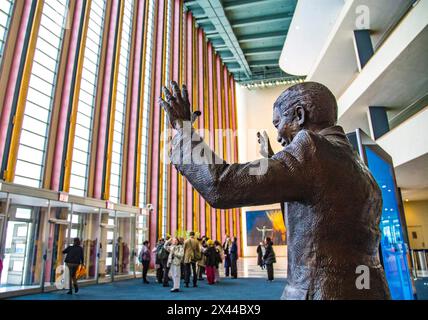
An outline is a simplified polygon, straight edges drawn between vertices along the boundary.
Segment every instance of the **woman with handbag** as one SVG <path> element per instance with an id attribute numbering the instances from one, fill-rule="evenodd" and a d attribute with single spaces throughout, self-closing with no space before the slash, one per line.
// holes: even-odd
<path id="1" fill-rule="evenodd" d="M 63 254 L 66 254 L 65 262 L 69 270 L 69 289 L 68 294 L 72 294 L 72 283 L 74 286 L 75 292 L 76 294 L 79 290 L 77 283 L 76 273 L 78 269 L 79 265 L 84 264 L 84 259 L 83 250 L 80 244 L 80 239 L 74 237 L 73 246 L 68 246 L 63 252 Z"/>

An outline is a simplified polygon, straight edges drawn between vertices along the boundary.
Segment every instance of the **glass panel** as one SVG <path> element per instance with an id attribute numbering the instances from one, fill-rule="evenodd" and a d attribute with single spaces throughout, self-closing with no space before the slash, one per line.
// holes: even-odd
<path id="1" fill-rule="evenodd" d="M 18 208 L 16 209 L 15 218 L 26 219 L 31 219 L 31 214 L 32 210 L 28 208 Z"/>
<path id="2" fill-rule="evenodd" d="M 135 252 L 137 257 L 139 256 L 138 255 L 141 251 L 143 246 L 143 242 L 147 240 L 149 240 L 148 228 L 147 221 L 148 223 L 147 216 L 145 215 L 138 215 L 136 221 L 136 231 L 135 248 Z M 142 265 L 138 264 L 138 270 L 137 270 L 140 274 L 141 270 L 141 266 Z"/>
<path id="3" fill-rule="evenodd" d="M 86 280 L 96 279 L 97 261 L 97 248 L 100 229 L 99 224 L 99 209 L 91 207 L 81 206 L 74 205 L 71 220 L 77 223 L 82 222 L 81 228 L 77 227 L 77 226 L 71 229 L 70 238 L 79 237 L 84 253 L 84 262 L 87 269 L 87 275 L 83 278 Z"/>
<path id="4" fill-rule="evenodd" d="M 125 214 L 117 213 L 117 238 L 115 250 L 115 274 L 118 275 L 133 274 L 135 261 L 134 260 L 134 249 L 135 227 L 135 217 L 125 213 Z"/>
<path id="5" fill-rule="evenodd" d="M 70 187 L 69 193 L 76 195 L 86 195 L 87 187 L 90 146 L 92 135 L 92 125 L 98 77 L 98 68 L 102 43 L 102 39 L 106 2 L 105 0 L 91 2 L 90 16 L 84 56 L 82 78 L 79 96 L 75 135 L 73 151 Z"/>
<path id="6" fill-rule="evenodd" d="M 52 204 L 49 219 L 53 219 L 48 222 L 48 228 L 44 234 L 44 238 L 47 244 L 47 257 L 45 266 L 44 277 L 45 286 L 54 285 L 59 289 L 68 288 L 68 280 L 68 275 L 64 275 L 65 270 L 65 266 L 64 262 L 65 256 L 62 252 L 69 245 L 69 230 L 70 204 L 66 203 L 55 203 L 57 204 Z"/>
<path id="7" fill-rule="evenodd" d="M 42 175 L 44 167 L 44 161 L 48 131 L 48 127 L 55 85 L 65 23 L 67 2 L 66 0 L 46 0 L 43 6 L 40 30 L 38 34 L 36 45 L 36 51 L 29 84 L 29 88 L 22 127 L 23 131 L 37 135 L 36 144 L 28 144 L 29 135 L 22 135 L 19 145 L 18 158 L 15 173 L 15 178 L 14 182 L 37 187 L 41 186 Z M 31 170 L 28 164 L 32 164 Z M 50 57 L 45 59 L 44 55 Z"/>
<path id="8" fill-rule="evenodd" d="M 11 19 L 14 4 L 14 0 L 1 0 L 0 3 L 0 67 L 1 65 L 2 59 L 7 36 Z"/>
<path id="9" fill-rule="evenodd" d="M 399 300 L 409 300 L 413 299 L 413 291 L 407 259 L 408 250 L 403 235 L 402 226 L 399 214 L 398 201 L 396 195 L 396 187 L 392 165 L 387 162 L 372 150 L 366 146 L 366 151 L 368 166 L 372 173 L 382 192 L 383 204 L 383 210 L 380 224 L 381 234 L 381 248 L 385 272 L 392 298 Z"/>
<path id="10" fill-rule="evenodd" d="M 11 205 L 9 209 L 9 219 L 6 223 L 3 215 L 1 219 L 1 227 L 5 227 L 4 233 L 0 232 L 1 237 L 1 245 L 0 252 L 3 252 L 3 269 L 1 276 L 0 289 L 4 288 L 8 290 L 17 290 L 37 286 L 40 282 L 41 264 L 37 264 L 37 257 L 41 254 L 41 250 L 39 246 L 41 243 L 36 232 L 40 218 L 40 207 L 23 207 L 15 205 Z M 5 214 L 5 203 L 1 201 L 1 213 Z M 19 201 L 19 197 L 15 200 Z"/>
<path id="11" fill-rule="evenodd" d="M 98 267 L 99 279 L 100 282 L 106 282 L 111 281 L 111 276 L 113 271 L 112 267 L 114 250 L 114 238 L 115 228 L 114 223 L 115 219 L 115 215 L 114 211 L 102 210 L 101 214 L 100 235 L 99 258 L 99 263 Z"/>

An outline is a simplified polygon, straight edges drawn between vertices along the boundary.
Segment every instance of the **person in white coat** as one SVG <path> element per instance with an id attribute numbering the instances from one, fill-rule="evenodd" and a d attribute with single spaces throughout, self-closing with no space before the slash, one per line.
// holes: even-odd
<path id="1" fill-rule="evenodd" d="M 167 264 L 170 269 L 171 276 L 173 280 L 173 287 L 170 292 L 179 292 L 181 276 L 181 265 L 184 255 L 184 249 L 183 242 L 178 239 L 179 238 L 174 238 L 170 243 L 166 244 L 165 248 L 169 251 L 168 264 Z"/>

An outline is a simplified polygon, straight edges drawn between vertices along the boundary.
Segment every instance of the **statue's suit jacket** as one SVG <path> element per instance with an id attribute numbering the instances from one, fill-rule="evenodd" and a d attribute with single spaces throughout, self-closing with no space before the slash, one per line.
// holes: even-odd
<path id="1" fill-rule="evenodd" d="M 341 127 L 335 126 L 323 130 L 317 133 L 305 130 L 300 131 L 289 145 L 271 158 L 243 164 L 228 164 L 216 155 L 193 130 L 180 129 L 172 140 L 170 157 L 177 170 L 182 173 L 211 206 L 222 209 L 278 203 L 286 203 L 287 209 L 286 219 L 288 246 L 288 283 L 283 294 L 282 299 L 389 299 L 389 292 L 379 257 L 379 244 L 380 236 L 379 225 L 382 207 L 381 191 L 368 170 L 351 147 Z M 361 269 L 365 277 L 360 276 Z"/>

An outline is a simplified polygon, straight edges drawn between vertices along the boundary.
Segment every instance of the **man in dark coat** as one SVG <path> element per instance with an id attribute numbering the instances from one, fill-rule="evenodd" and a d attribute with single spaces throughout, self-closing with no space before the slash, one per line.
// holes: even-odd
<path id="1" fill-rule="evenodd" d="M 336 125 L 337 117 L 337 104 L 334 95 L 323 85 L 311 82 L 298 84 L 285 90 L 273 105 L 273 123 L 278 131 L 278 140 L 284 148 L 276 154 L 267 154 L 268 158 L 242 164 L 228 164 L 214 153 L 190 126 L 201 112 L 192 113 L 185 85 L 181 93 L 177 83 L 172 82 L 172 93 L 164 87 L 165 100 L 159 100 L 176 132 L 172 141 L 171 160 L 176 167 L 198 191 L 212 207 L 225 209 L 246 206 L 266 205 L 276 203 L 285 203 L 288 246 L 288 283 L 283 294 L 283 299 L 390 299 L 383 268 L 379 259 L 380 222 L 382 203 L 381 192 L 369 171 L 353 150 L 342 128 Z M 364 265 L 368 272 L 369 285 L 358 285 L 360 267 Z M 268 142 L 259 134 L 260 142 L 265 149 Z"/>
<path id="2" fill-rule="evenodd" d="M 230 252 L 231 273 L 231 277 L 235 279 L 237 278 L 237 268 L 238 252 L 237 239 L 238 238 L 234 237 L 231 245 Z"/>

